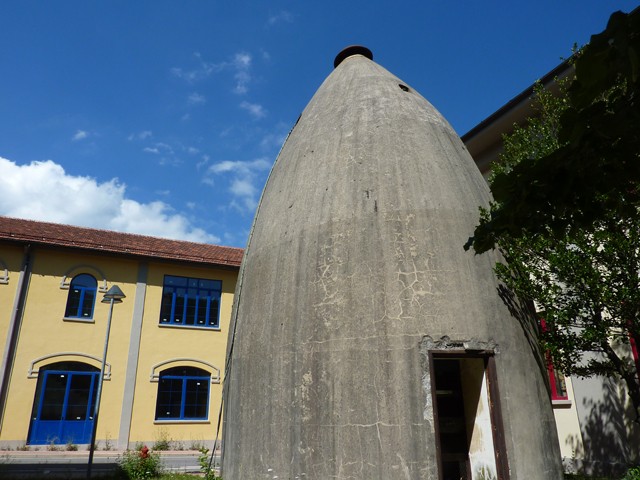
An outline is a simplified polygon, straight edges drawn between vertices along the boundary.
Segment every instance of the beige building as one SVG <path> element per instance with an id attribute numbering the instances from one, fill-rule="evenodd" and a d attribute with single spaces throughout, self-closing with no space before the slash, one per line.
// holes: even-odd
<path id="1" fill-rule="evenodd" d="M 0 217 L 0 430 L 0 448 L 50 444 L 88 444 L 92 427 L 98 380 L 105 342 L 109 305 L 101 302 L 105 291 L 117 284 L 127 297 L 114 306 L 102 390 L 97 438 L 99 447 L 125 448 L 141 441 L 151 446 L 158 441 L 173 441 L 176 448 L 211 444 L 216 437 L 228 328 L 242 249 L 225 247 Z"/>

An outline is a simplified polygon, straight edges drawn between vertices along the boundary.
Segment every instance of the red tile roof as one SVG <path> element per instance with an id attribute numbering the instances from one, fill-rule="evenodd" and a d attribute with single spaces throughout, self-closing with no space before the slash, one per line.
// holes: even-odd
<path id="1" fill-rule="evenodd" d="M 143 257 L 211 264 L 236 268 L 240 266 L 244 249 L 183 241 L 179 241 L 147 236 L 43 222 L 4 217 L 0 216 L 0 241 L 6 240 L 37 245 L 43 245 L 74 248 L 93 251 Z"/>

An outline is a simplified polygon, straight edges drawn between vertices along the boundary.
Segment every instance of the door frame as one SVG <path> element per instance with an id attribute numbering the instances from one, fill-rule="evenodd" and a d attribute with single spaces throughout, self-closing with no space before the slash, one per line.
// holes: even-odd
<path id="1" fill-rule="evenodd" d="M 27 441 L 27 445 L 56 444 L 64 444 L 70 442 L 77 444 L 89 443 L 92 424 L 94 420 L 91 407 L 95 399 L 97 387 L 97 380 L 100 374 L 99 370 L 93 370 L 93 366 L 79 362 L 72 362 L 91 368 L 84 370 L 76 370 L 57 368 L 55 363 L 40 369 L 38 377 L 38 382 L 34 395 L 34 404 L 32 408 Z M 67 375 L 65 391 L 61 407 L 61 420 L 41 420 L 44 399 L 49 379 L 51 375 Z M 69 398 L 74 376 L 91 376 L 84 421 L 70 420 L 65 418 L 69 405 Z M 68 426 L 72 426 L 71 422 L 84 422 L 84 432 L 88 432 L 89 438 L 63 438 L 63 430 L 66 422 L 70 422 Z M 56 435 L 42 439 L 38 433 L 41 426 L 41 422 L 59 422 Z"/>
<path id="2" fill-rule="evenodd" d="M 428 353 L 428 361 L 433 410 L 434 426 L 436 441 L 436 450 L 438 474 L 438 479 L 443 480 L 443 473 L 437 402 L 435 379 L 435 359 L 482 359 L 484 364 L 484 375 L 487 382 L 487 391 L 489 398 L 489 406 L 496 466 L 497 480 L 510 480 L 502 413 L 497 377 L 494 352 L 489 350 L 469 351 L 461 349 L 438 349 L 434 350 L 430 349 Z M 466 463 L 469 471 L 469 461 L 468 456 Z"/>

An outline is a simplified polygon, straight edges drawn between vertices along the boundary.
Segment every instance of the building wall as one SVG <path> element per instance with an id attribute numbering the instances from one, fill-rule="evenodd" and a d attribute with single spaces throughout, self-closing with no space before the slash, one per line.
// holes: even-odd
<path id="1" fill-rule="evenodd" d="M 26 299 L 6 405 L 5 415 L 0 440 L 26 442 L 38 375 L 28 375 L 33 363 L 45 355 L 52 358 L 34 364 L 35 368 L 51 363 L 64 360 L 78 360 L 99 367 L 103 349 L 108 311 L 108 306 L 99 302 L 102 297 L 98 292 L 92 321 L 71 321 L 63 319 L 69 290 L 60 288 L 63 277 L 67 272 L 84 272 L 95 274 L 100 286 L 101 280 L 96 271 L 102 272 L 110 285 L 117 283 L 128 297 L 133 296 L 133 278 L 130 272 L 135 266 L 134 262 L 114 258 L 84 255 L 75 255 L 60 251 L 35 249 L 32 255 L 33 268 L 29 281 Z M 118 415 L 123 391 L 124 363 L 117 359 L 126 358 L 128 332 L 130 325 L 132 302 L 125 302 L 116 309 L 110 337 L 111 341 L 107 359 L 111 366 L 111 379 L 104 382 L 101 413 L 106 420 Z M 80 357 L 76 353 L 96 357 L 92 359 Z M 76 271 L 72 267 L 79 267 Z"/>
<path id="2" fill-rule="evenodd" d="M 631 401 L 626 391 L 626 387 L 622 381 L 614 378 L 598 376 L 586 378 L 573 378 L 573 388 L 577 399 L 576 408 L 579 421 L 579 429 L 566 439 L 570 442 L 579 434 L 583 441 L 573 456 L 575 467 L 578 470 L 596 474 L 619 474 L 625 471 L 628 466 L 640 463 L 640 429 L 634 421 L 635 417 Z"/>
<path id="3" fill-rule="evenodd" d="M 133 420 L 130 441 L 147 443 L 151 444 L 164 436 L 188 446 L 197 443 L 209 442 L 215 435 L 221 398 L 221 380 L 223 376 L 227 337 L 237 273 L 231 271 L 191 268 L 181 268 L 177 266 L 151 265 L 149 269 L 140 351 L 140 359 L 136 376 L 136 395 L 133 405 Z M 210 386 L 209 416 L 207 421 L 187 422 L 154 421 L 155 403 L 148 399 L 155 399 L 158 387 L 157 383 L 150 380 L 153 367 L 164 362 L 172 362 L 165 366 L 189 365 L 208 370 L 212 375 L 213 381 Z M 165 326 L 159 326 L 161 292 L 164 275 L 173 275 L 222 280 L 222 291 L 219 329 L 201 329 Z"/>
<path id="4" fill-rule="evenodd" d="M 565 377 L 568 400 L 553 400 L 552 402 L 562 457 L 568 460 L 576 457 L 577 453 L 583 451 L 583 446 L 582 437 L 580 434 L 580 426 L 576 406 L 576 400 L 573 385 L 573 381 L 571 377 Z"/>
<path id="5" fill-rule="evenodd" d="M 105 375 L 97 434 L 98 445 L 104 447 L 106 441 L 114 447 L 126 448 L 130 442 L 152 442 L 162 437 L 186 442 L 213 443 L 221 396 L 219 380 L 223 369 L 226 340 L 237 273 L 233 270 L 221 270 L 208 266 L 196 267 L 180 262 L 153 262 L 149 264 L 131 257 L 90 254 L 82 251 L 35 248 L 32 252 L 32 269 L 9 382 L 0 434 L 0 446 L 18 447 L 27 443 L 39 367 L 59 361 L 81 361 L 100 369 L 104 345 L 109 305 L 100 303 L 104 293 L 99 288 L 118 285 L 126 296 L 121 304 L 114 305 L 107 358 L 107 368 L 111 376 Z M 154 422 L 158 383 L 150 380 L 152 367 L 171 360 L 175 362 L 157 368 L 155 374 L 170 366 L 193 365 L 211 372 L 215 382 L 210 385 L 208 421 L 195 422 Z M 221 280 L 223 291 L 220 304 L 220 329 L 159 326 L 160 304 L 165 274 L 196 278 Z M 99 284 L 92 320 L 65 320 L 64 315 L 69 290 L 60 286 L 78 273 L 91 273 Z M 11 313 L 17 293 L 18 276 L 23 255 L 22 248 L 2 245 L 0 249 L 0 259 L 10 271 L 10 285 L 0 284 L 0 331 L 2 346 L 6 345 Z"/>
<path id="6" fill-rule="evenodd" d="M 23 248 L 15 246 L 3 246 L 0 252 L 0 352 L 4 352 L 13 309 L 13 303 L 16 295 L 23 255 Z M 0 366 L 4 360 L 4 356 L 0 358 Z"/>

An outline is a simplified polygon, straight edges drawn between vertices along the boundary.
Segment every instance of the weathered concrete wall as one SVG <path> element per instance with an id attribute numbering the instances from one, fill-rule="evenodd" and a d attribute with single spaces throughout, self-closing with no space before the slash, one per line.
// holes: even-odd
<path id="1" fill-rule="evenodd" d="M 560 459 L 548 394 L 533 341 L 501 300 L 492 267 L 497 258 L 490 254 L 476 256 L 462 247 L 476 223 L 479 205 L 489 202 L 487 187 L 459 138 L 438 112 L 419 94 L 371 60 L 357 54 L 343 61 L 316 92 L 282 149 L 263 193 L 241 271 L 229 347 L 233 353 L 226 384 L 223 471 L 225 479 L 437 479 L 437 469 L 432 400 L 423 383 L 427 372 L 419 350 L 423 337 L 490 340 L 496 343 L 496 362 L 511 479 L 561 479 Z"/>

